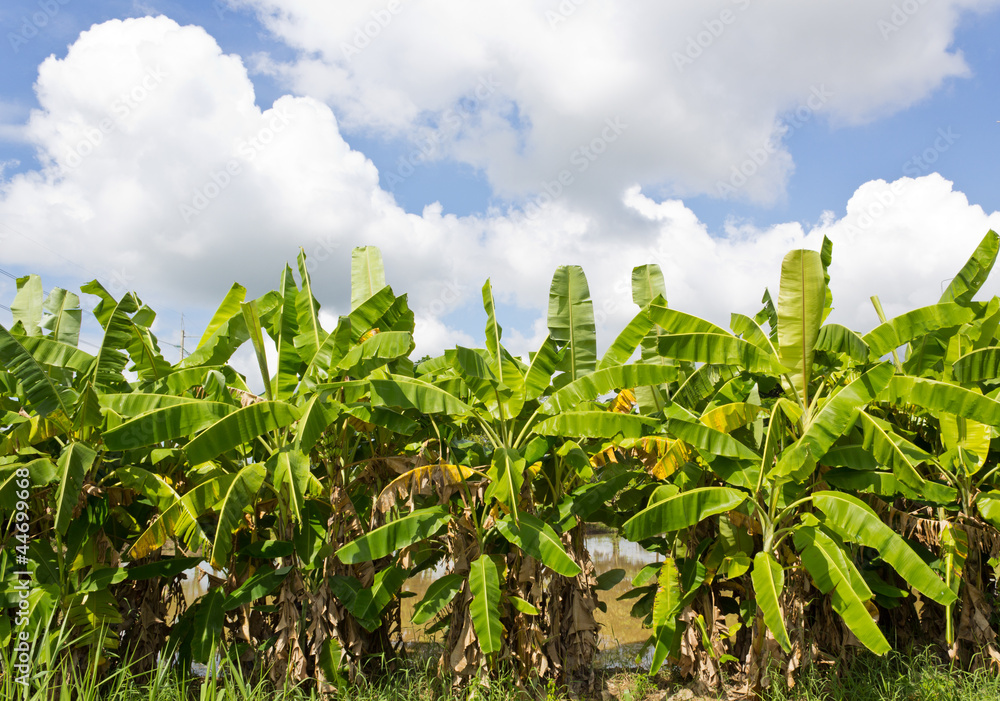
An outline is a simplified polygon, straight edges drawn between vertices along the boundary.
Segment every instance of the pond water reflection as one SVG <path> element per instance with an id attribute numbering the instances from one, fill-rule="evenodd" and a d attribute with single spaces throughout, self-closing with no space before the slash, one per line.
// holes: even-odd
<path id="1" fill-rule="evenodd" d="M 631 588 L 631 580 L 645 565 L 656 560 L 658 555 L 647 551 L 636 544 L 610 534 L 591 534 L 586 536 L 585 542 L 598 575 L 614 569 L 623 569 L 627 574 L 613 589 L 600 593 L 600 600 L 607 605 L 607 612 L 596 611 L 596 619 L 601 626 L 598 643 L 603 652 L 600 666 L 634 666 L 637 651 L 650 635 L 649 630 L 643 629 L 640 621 L 631 617 L 630 613 L 634 600 L 616 601 L 619 597 Z M 425 631 L 426 626 L 415 626 L 410 622 L 415 604 L 421 600 L 430 584 L 444 573 L 443 569 L 439 571 L 426 571 L 410 579 L 403 588 L 416 595 L 403 600 L 402 618 L 404 626 L 404 639 L 409 642 L 438 643 L 442 636 L 428 636 Z"/>

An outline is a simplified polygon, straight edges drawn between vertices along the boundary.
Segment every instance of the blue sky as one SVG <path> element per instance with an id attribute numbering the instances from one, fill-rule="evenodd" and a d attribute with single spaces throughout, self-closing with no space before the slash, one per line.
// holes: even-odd
<path id="1" fill-rule="evenodd" d="M 745 0 L 618 5 L 607 0 L 486 2 L 451 13 L 441 0 L 367 0 L 348 7 L 310 0 L 219 0 L 213 3 L 9 0 L 0 9 L 0 164 L 0 269 L 19 275 L 38 271 L 48 285 L 75 287 L 94 276 L 134 288 L 162 312 L 161 338 L 177 343 L 183 311 L 187 335 L 196 335 L 234 278 L 258 293 L 274 285 L 281 266 L 301 246 L 316 260 L 322 301 L 333 316 L 343 311 L 349 249 L 368 242 L 382 246 L 394 288 L 409 292 L 418 316 L 418 351 L 480 341 L 482 322 L 477 289 L 493 276 L 510 344 L 521 353 L 541 340 L 548 278 L 558 263 L 582 263 L 590 277 L 605 343 L 633 313 L 621 283 L 631 266 L 652 258 L 664 267 L 673 304 L 718 320 L 757 301 L 787 249 L 832 237 L 840 257 L 844 321 L 865 327 L 869 293 L 902 311 L 927 297 L 918 287 L 948 277 L 997 218 L 1000 202 L 992 155 L 1000 152 L 1000 63 L 995 45 L 1000 19 L 996 1 L 755 3 Z M 68 170 L 63 162 L 152 64 L 170 66 L 100 144 Z M 292 125 L 236 165 L 239 174 L 208 207 L 183 215 L 239 148 L 276 125 L 279 113 Z M 771 149 L 744 184 L 730 175 L 765 144 Z M 410 171 L 399 168 L 431 136 L 436 148 Z M 540 187 L 562 176 L 569 183 L 552 199 Z M 10 305 L 14 283 L 0 276 L 0 304 Z M 891 259 L 885 255 L 893 246 L 915 248 Z M 40 81 L 39 65 L 51 55 L 48 74 Z M 720 198 L 720 182 L 737 186 Z"/>

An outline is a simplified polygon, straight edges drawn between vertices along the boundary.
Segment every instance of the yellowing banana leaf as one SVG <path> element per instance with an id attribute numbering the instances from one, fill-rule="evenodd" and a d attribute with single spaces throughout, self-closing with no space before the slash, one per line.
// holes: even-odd
<path id="1" fill-rule="evenodd" d="M 428 496 L 436 489 L 445 490 L 456 487 L 468 478 L 479 473 L 467 466 L 442 463 L 431 463 L 410 470 L 398 476 L 383 489 L 376 501 L 378 508 L 384 512 L 396 505 L 399 500 L 408 499 L 415 495 Z"/>
<path id="2" fill-rule="evenodd" d="M 716 407 L 702 414 L 699 421 L 710 428 L 723 433 L 729 433 L 737 428 L 745 426 L 751 423 L 761 416 L 767 414 L 767 410 L 758 405 L 742 402 L 734 402 Z"/>

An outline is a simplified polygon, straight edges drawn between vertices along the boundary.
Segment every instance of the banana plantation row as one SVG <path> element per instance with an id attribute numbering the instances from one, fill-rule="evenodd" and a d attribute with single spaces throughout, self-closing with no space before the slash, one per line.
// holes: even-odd
<path id="1" fill-rule="evenodd" d="M 790 675 L 810 660 L 835 658 L 860 645 L 880 654 L 912 644 L 934 644 L 965 663 L 997 654 L 996 561 L 1000 553 L 1000 475 L 992 442 L 1000 425 L 1000 299 L 973 301 L 996 261 L 1000 238 L 991 231 L 935 304 L 885 320 L 866 334 L 829 322 L 831 248 L 791 251 L 783 261 L 777 300 L 766 292 L 758 315 L 732 314 L 729 330 L 667 306 L 664 278 L 655 264 L 632 271 L 635 317 L 599 357 L 592 303 L 582 269 L 560 266 L 550 285 L 547 339 L 525 360 L 505 351 L 489 280 L 483 287 L 486 348 L 459 348 L 413 363 L 414 314 L 386 283 L 379 251 L 369 247 L 352 253 L 351 310 L 331 332 L 322 327 L 304 256 L 283 271 L 278 289 L 248 302 L 243 286 L 232 286 L 193 353 L 173 365 L 164 359 L 152 330 L 155 314 L 132 293 L 117 300 L 96 281 L 84 286 L 104 333 L 95 353 L 80 348 L 81 299 L 58 287 L 46 295 L 37 275 L 19 279 L 11 328 L 0 327 L 0 571 L 4 597 L 0 641 L 8 652 L 29 633 L 33 660 L 107 674 L 125 661 L 146 670 L 168 663 L 184 671 L 222 655 L 280 680 L 305 680 L 328 692 L 359 673 L 376 673 L 403 655 L 401 591 L 408 579 L 428 569 L 438 573 L 412 617 L 444 635 L 439 666 L 461 680 L 505 670 L 526 678 L 592 679 L 599 632 L 594 613 L 624 571 L 597 572 L 584 545 L 584 528 L 596 522 L 658 554 L 625 595 L 650 630 L 651 672 L 668 663 L 709 683 L 739 675 L 757 689 L 769 664 Z M 259 363 L 263 393 L 255 394 L 229 363 L 248 341 Z M 196 566 L 214 570 L 208 591 L 189 603 L 180 584 Z M 275 363 L 265 356 L 265 333 L 276 347 Z"/>

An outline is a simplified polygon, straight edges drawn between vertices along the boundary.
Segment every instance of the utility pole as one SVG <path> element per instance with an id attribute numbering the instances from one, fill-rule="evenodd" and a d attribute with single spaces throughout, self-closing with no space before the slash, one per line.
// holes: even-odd
<path id="1" fill-rule="evenodd" d="M 184 347 L 185 341 L 184 315 L 181 312 L 181 329 L 180 352 L 180 360 L 183 360 L 185 356 L 185 351 Z"/>

